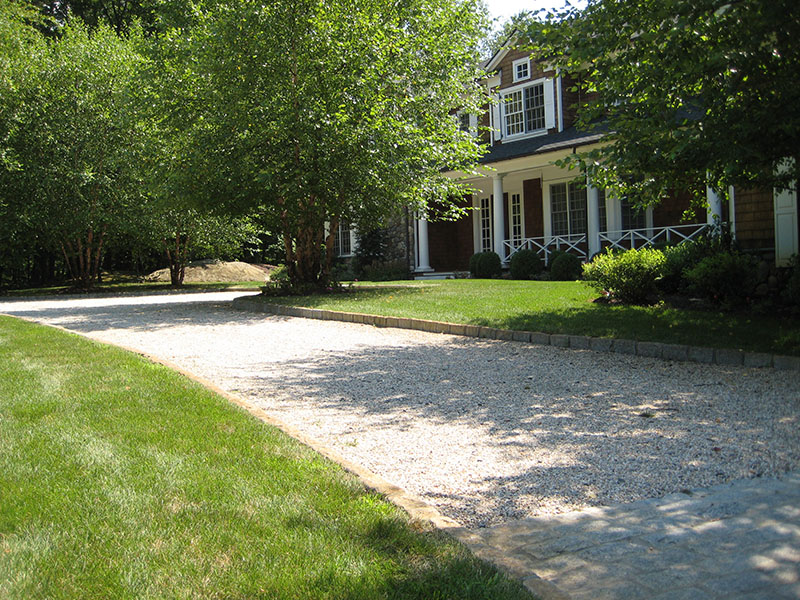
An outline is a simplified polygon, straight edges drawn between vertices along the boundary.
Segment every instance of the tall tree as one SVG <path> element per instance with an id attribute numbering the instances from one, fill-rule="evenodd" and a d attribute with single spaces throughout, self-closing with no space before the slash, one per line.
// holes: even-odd
<path id="1" fill-rule="evenodd" d="M 89 288 L 97 278 L 104 244 L 116 228 L 130 216 L 128 209 L 142 202 L 139 167 L 142 148 L 143 126 L 130 101 L 130 92 L 141 58 L 130 39 L 120 37 L 107 26 L 101 25 L 91 33 L 77 20 L 67 25 L 61 38 L 31 48 L 16 90 L 17 104 L 6 135 L 6 144 L 15 166 L 5 171 L 0 182 L 15 215 L 22 216 L 40 231 L 40 242 L 60 251 L 71 274 L 79 285 Z"/>
<path id="2" fill-rule="evenodd" d="M 800 148 L 800 88 L 797 77 L 800 66 L 800 4 L 793 0 L 590 0 L 585 11 L 569 10 L 550 15 L 544 23 L 533 23 L 529 33 L 538 52 L 563 69 L 578 74 L 585 89 L 595 94 L 594 99 L 580 108 L 579 116 L 584 127 L 601 122 L 608 131 L 604 148 L 573 157 L 596 174 L 596 179 L 643 203 L 655 203 L 673 187 L 696 188 L 702 180 L 722 191 L 732 184 L 786 187 L 798 174 L 778 171 L 778 165 L 787 157 L 796 157 Z"/>
<path id="3" fill-rule="evenodd" d="M 189 196 L 226 211 L 264 209 L 269 229 L 281 232 L 286 250 L 286 261 L 293 283 L 322 287 L 329 282 L 335 230 L 341 221 L 379 223 L 400 206 L 411 205 L 424 210 L 425 201 L 464 193 L 459 183 L 442 176 L 444 168 L 470 170 L 480 154 L 474 139 L 460 131 L 451 113 L 459 107 L 478 112 L 481 101 L 477 80 L 477 45 L 484 21 L 478 2 L 473 0 L 356 0 L 347 4 L 317 0 L 283 0 L 267 3 L 248 1 L 230 1 L 210 8 L 190 35 L 173 31 L 159 67 L 170 90 L 182 89 L 183 93 L 159 94 L 167 118 L 159 125 L 167 132 L 188 131 L 163 176 Z"/>

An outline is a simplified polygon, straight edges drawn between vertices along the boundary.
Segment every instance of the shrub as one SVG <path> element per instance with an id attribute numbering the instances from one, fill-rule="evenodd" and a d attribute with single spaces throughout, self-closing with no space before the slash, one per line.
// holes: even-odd
<path id="1" fill-rule="evenodd" d="M 788 302 L 793 305 L 800 306 L 800 256 L 795 255 L 792 259 L 790 275 L 788 277 L 784 292 L 785 297 Z"/>
<path id="2" fill-rule="evenodd" d="M 510 260 L 510 274 L 513 279 L 529 280 L 540 274 L 544 270 L 544 265 L 542 260 L 534 250 L 526 249 L 520 249 L 513 254 Z"/>
<path id="3" fill-rule="evenodd" d="M 385 230 L 381 229 L 376 229 L 362 234 L 359 231 L 358 238 L 358 243 L 354 254 L 352 267 L 354 276 L 360 278 L 369 279 L 365 274 L 367 268 L 386 262 L 386 257 L 387 243 Z"/>
<path id="4" fill-rule="evenodd" d="M 502 267 L 501 260 L 498 254 L 494 252 L 483 252 L 474 254 L 471 258 L 469 265 L 471 275 L 476 278 L 488 278 L 499 277 L 502 272 Z"/>
<path id="5" fill-rule="evenodd" d="M 556 281 L 573 281 L 579 279 L 581 274 L 581 263 L 579 258 L 572 254 L 562 252 L 555 257 L 550 264 L 550 279 Z"/>
<path id="6" fill-rule="evenodd" d="M 409 278 L 409 269 L 407 263 L 401 259 L 396 261 L 374 261 L 373 263 L 363 266 L 362 271 L 362 278 L 367 281 L 389 281 L 407 279 Z"/>
<path id="7" fill-rule="evenodd" d="M 757 265 L 754 257 L 735 253 L 723 252 L 704 258 L 696 265 L 683 271 L 689 292 L 726 307 L 738 306 L 744 304 L 752 295 L 757 284 Z"/>
<path id="8" fill-rule="evenodd" d="M 585 279 L 590 280 L 593 286 L 600 291 L 606 291 L 615 298 L 623 302 L 633 304 L 641 304 L 646 302 L 650 296 L 656 292 L 656 282 L 661 275 L 666 261 L 664 253 L 659 250 L 646 248 L 615 252 L 609 249 L 603 254 L 597 255 L 592 262 L 585 265 L 583 269 Z"/>
<path id="9" fill-rule="evenodd" d="M 665 259 L 662 276 L 657 285 L 662 292 L 670 294 L 680 291 L 685 285 L 683 274 L 687 269 L 694 266 L 707 255 L 707 247 L 703 244 L 698 244 L 694 242 L 688 242 L 668 247 L 663 250 Z"/>

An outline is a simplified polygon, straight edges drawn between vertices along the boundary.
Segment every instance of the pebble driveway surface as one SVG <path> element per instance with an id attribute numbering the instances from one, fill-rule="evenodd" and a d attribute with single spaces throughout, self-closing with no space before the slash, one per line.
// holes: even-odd
<path id="1" fill-rule="evenodd" d="M 0 311 L 71 329 L 96 339 L 134 348 L 170 361 L 249 400 L 275 417 L 425 500 L 469 529 L 478 552 L 498 562 L 546 598 L 800 598 L 800 384 L 800 372 L 687 363 L 343 323 L 239 312 L 229 304 L 240 292 L 0 301 Z"/>

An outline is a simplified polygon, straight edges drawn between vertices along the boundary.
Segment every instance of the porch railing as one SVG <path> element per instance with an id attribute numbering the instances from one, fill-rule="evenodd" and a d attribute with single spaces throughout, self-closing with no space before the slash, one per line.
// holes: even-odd
<path id="1" fill-rule="evenodd" d="M 505 253 L 507 262 L 518 250 L 525 249 L 535 250 L 543 259 L 546 265 L 549 264 L 550 255 L 557 250 L 570 252 L 584 259 L 588 257 L 586 249 L 587 238 L 587 234 L 572 234 L 574 235 L 529 238 L 525 238 L 518 240 L 504 240 Z"/>
<path id="2" fill-rule="evenodd" d="M 694 224 L 660 227 L 601 232 L 599 236 L 601 248 L 608 246 L 619 249 L 627 249 L 658 244 L 678 244 L 696 239 L 703 231 L 709 228 L 709 224 Z"/>
<path id="3" fill-rule="evenodd" d="M 610 247 L 620 249 L 627 249 L 658 244 L 678 244 L 696 239 L 699 235 L 708 229 L 710 225 L 704 223 L 694 224 L 599 232 L 599 244 L 601 248 Z M 504 240 L 504 247 L 506 256 L 505 263 L 518 251 L 522 249 L 528 249 L 536 251 L 542 258 L 547 266 L 552 251 L 559 250 L 570 252 L 583 259 L 588 259 L 587 234 L 573 234 L 575 235 L 527 238 L 516 240 Z"/>

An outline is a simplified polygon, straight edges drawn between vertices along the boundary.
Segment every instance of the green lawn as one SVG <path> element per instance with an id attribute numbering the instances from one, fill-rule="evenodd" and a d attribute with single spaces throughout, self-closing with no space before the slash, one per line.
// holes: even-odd
<path id="1" fill-rule="evenodd" d="M 524 588 L 477 560 L 447 536 L 410 522 L 404 512 L 364 489 L 355 478 L 311 450 L 188 379 L 134 355 L 63 332 L 0 316 L 0 598 L 104 599 L 109 598 L 364 599 L 387 598 L 526 598 Z"/>
<path id="2" fill-rule="evenodd" d="M 715 311 L 677 309 L 662 305 L 651 307 L 608 305 L 592 302 L 598 294 L 583 282 L 560 282 L 464 279 L 423 282 L 394 282 L 390 285 L 364 287 L 354 286 L 349 293 L 301 297 L 271 298 L 266 301 L 310 307 L 392 316 L 408 317 L 521 330 L 678 343 L 800 355 L 800 321 L 768 315 L 726 313 Z"/>
<path id="3" fill-rule="evenodd" d="M 206 282 L 196 283 L 186 283 L 179 288 L 174 288 L 167 282 L 140 282 L 127 278 L 121 278 L 104 282 L 92 288 L 91 293 L 101 294 L 107 293 L 179 291 L 197 291 L 208 290 L 221 291 L 229 289 L 239 289 L 244 288 L 256 290 L 265 285 L 263 281 L 250 281 L 219 283 Z M 0 290 L 0 296 L 19 297 L 46 295 L 77 294 L 86 293 L 67 285 L 57 285 L 55 286 Z"/>

